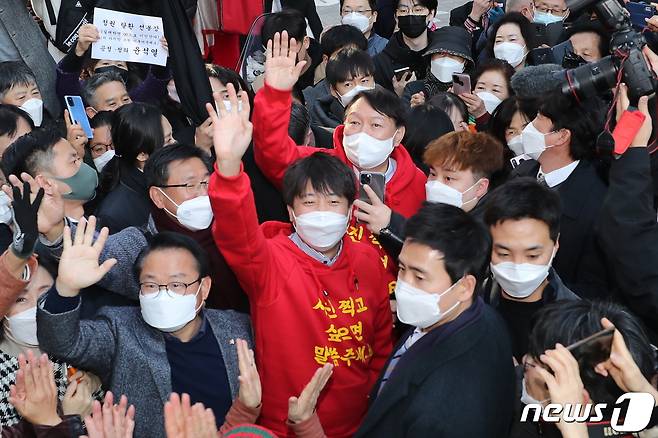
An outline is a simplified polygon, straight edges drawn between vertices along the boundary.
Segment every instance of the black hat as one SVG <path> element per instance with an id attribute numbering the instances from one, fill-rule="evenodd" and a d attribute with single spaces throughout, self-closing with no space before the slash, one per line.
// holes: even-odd
<path id="1" fill-rule="evenodd" d="M 472 41 L 472 35 L 465 28 L 454 26 L 447 26 L 430 33 L 431 40 L 423 56 L 429 56 L 438 53 L 446 53 L 464 58 L 472 64 L 474 63 L 471 51 Z"/>

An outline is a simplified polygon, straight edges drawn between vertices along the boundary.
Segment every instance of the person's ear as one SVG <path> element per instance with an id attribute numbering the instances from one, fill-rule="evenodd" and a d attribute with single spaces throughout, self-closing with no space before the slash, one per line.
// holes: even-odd
<path id="1" fill-rule="evenodd" d="M 340 99 L 340 95 L 334 86 L 330 86 L 330 94 L 334 97 L 338 99 Z"/>
<path id="2" fill-rule="evenodd" d="M 144 152 L 140 152 L 137 156 L 136 159 L 143 165 L 148 160 L 149 156 L 150 155 Z"/>
<path id="3" fill-rule="evenodd" d="M 475 191 L 475 196 L 479 199 L 480 199 L 485 196 L 485 195 L 488 191 L 490 183 L 490 180 L 487 178 L 481 178 L 479 182 L 476 184 L 478 184 Z"/>
<path id="4" fill-rule="evenodd" d="M 427 22 L 428 24 L 432 21 L 436 14 L 436 10 L 430 10 L 430 12 L 427 17 Z"/>
<path id="5" fill-rule="evenodd" d="M 554 251 L 555 251 L 557 255 L 557 253 L 559 250 L 559 236 L 560 238 L 559 233 L 556 239 L 554 247 Z"/>
<path id="6" fill-rule="evenodd" d="M 559 140 L 558 145 L 563 145 L 570 144 L 571 140 L 571 131 L 568 129 L 564 128 L 559 131 L 558 132 L 558 136 Z"/>
<path id="7" fill-rule="evenodd" d="M 322 63 L 326 64 L 328 62 L 329 58 L 327 55 L 323 54 L 322 57 Z"/>
<path id="8" fill-rule="evenodd" d="M 287 210 L 289 215 L 289 219 L 292 224 L 295 225 L 294 212 L 292 206 L 287 206 Z"/>
<path id="9" fill-rule="evenodd" d="M 310 44 L 310 37 L 306 36 L 303 39 L 303 47 L 306 52 L 309 48 Z"/>
<path id="10" fill-rule="evenodd" d="M 372 19 L 371 23 L 373 23 L 373 24 L 377 21 L 377 17 L 378 15 L 377 11 L 372 11 L 371 15 Z"/>
<path id="11" fill-rule="evenodd" d="M 97 112 L 93 107 L 89 106 L 88 105 L 85 109 L 85 111 L 87 115 L 88 118 L 91 119 L 95 116 Z"/>
<path id="12" fill-rule="evenodd" d="M 460 282 L 461 286 L 458 293 L 458 301 L 463 302 L 467 302 L 472 299 L 474 295 L 477 282 L 475 276 L 469 274 L 462 278 Z"/>
<path id="13" fill-rule="evenodd" d="M 165 198 L 160 188 L 153 186 L 152 185 L 149 189 L 149 196 L 154 205 L 159 209 L 164 209 L 165 207 Z"/>
<path id="14" fill-rule="evenodd" d="M 402 126 L 398 128 L 393 140 L 394 146 L 398 146 L 402 141 L 406 132 L 406 130 L 404 126 Z"/>
<path id="15" fill-rule="evenodd" d="M 201 279 L 201 287 L 200 292 L 202 299 L 203 302 L 205 302 L 209 295 L 211 289 L 212 281 L 211 277 L 210 276 L 206 276 Z"/>

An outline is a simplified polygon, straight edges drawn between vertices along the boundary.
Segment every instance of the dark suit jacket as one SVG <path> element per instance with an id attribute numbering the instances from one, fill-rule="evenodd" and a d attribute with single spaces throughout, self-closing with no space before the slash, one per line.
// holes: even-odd
<path id="1" fill-rule="evenodd" d="M 425 343 L 423 337 L 405 353 L 381 393 L 375 399 L 381 380 L 381 375 L 371 395 L 373 401 L 363 422 L 355 437 L 393 438 L 402 437 L 463 438 L 483 437 L 492 438 L 507 438 L 513 415 L 514 393 L 514 375 L 511 346 L 505 324 L 497 313 L 486 304 L 480 303 L 483 309 L 479 318 L 454 333 L 435 340 L 428 338 Z"/>
<path id="2" fill-rule="evenodd" d="M 323 27 L 321 20 L 318 14 L 314 0 L 281 0 L 282 9 L 294 9 L 300 11 L 308 21 L 309 26 L 315 39 L 319 42 Z M 264 9 L 265 12 L 271 12 L 272 8 L 273 0 L 265 0 Z"/>
<path id="3" fill-rule="evenodd" d="M 607 189 L 606 185 L 599 176 L 593 164 L 588 161 L 582 160 L 566 181 L 554 188 L 560 196 L 562 208 L 559 243 L 559 250 L 553 262 L 553 266 L 568 288 L 583 298 L 603 298 L 610 295 L 611 281 L 604 255 L 598 240 L 599 230 L 598 225 L 600 212 Z M 533 160 L 524 162 L 513 171 L 511 177 L 528 176 L 536 178 L 540 164 Z"/>

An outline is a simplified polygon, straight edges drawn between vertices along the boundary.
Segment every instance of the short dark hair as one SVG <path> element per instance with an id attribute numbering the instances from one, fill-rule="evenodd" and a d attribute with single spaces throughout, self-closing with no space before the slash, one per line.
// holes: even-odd
<path id="1" fill-rule="evenodd" d="M 352 105 L 362 98 L 376 111 L 383 115 L 392 118 L 395 122 L 397 128 L 406 126 L 407 116 L 407 112 L 399 97 L 392 92 L 386 89 L 377 86 L 375 89 L 365 90 L 357 94 L 345 109 L 345 116 L 347 116 Z"/>
<path id="2" fill-rule="evenodd" d="M 414 5 L 419 5 L 423 6 L 427 8 L 431 11 L 437 11 L 438 5 L 438 0 L 415 0 L 413 1 Z M 393 3 L 393 8 L 394 12 L 398 8 L 400 0 L 394 0 Z"/>
<path id="3" fill-rule="evenodd" d="M 117 155 L 132 164 L 140 153 L 152 154 L 156 149 L 164 145 L 164 136 L 161 119 L 162 115 L 161 110 L 156 106 L 144 103 L 135 102 L 122 106 L 112 113 L 111 129 L 112 139 Z"/>
<path id="4" fill-rule="evenodd" d="M 23 119 L 30 127 L 33 131 L 35 128 L 34 124 L 28 113 L 15 105 L 0 104 L 0 136 L 10 136 L 8 137 L 14 136 L 18 128 L 18 123 L 19 119 Z"/>
<path id="5" fill-rule="evenodd" d="M 368 0 L 369 7 L 373 10 L 371 11 L 377 11 L 377 0 Z M 340 0 L 339 4 L 341 9 L 343 7 L 345 0 Z"/>
<path id="6" fill-rule="evenodd" d="M 329 57 L 341 48 L 350 47 L 355 47 L 362 50 L 367 51 L 368 45 L 367 40 L 361 31 L 354 26 L 341 24 L 332 27 L 326 30 L 322 35 L 320 40 L 320 44 L 323 54 Z"/>
<path id="7" fill-rule="evenodd" d="M 444 111 L 449 115 L 455 107 L 461 114 L 464 122 L 468 123 L 469 118 L 468 115 L 468 109 L 463 100 L 453 93 L 449 92 L 440 92 L 431 97 L 429 103 L 434 106 Z"/>
<path id="8" fill-rule="evenodd" d="M 422 167 L 422 170 L 428 175 L 429 169 L 423 162 L 423 155 L 429 143 L 443 135 L 454 131 L 454 126 L 449 116 L 442 110 L 428 103 L 411 108 L 408 118 L 414 122 L 407 127 L 402 143 L 412 157 L 417 166 Z"/>
<path id="9" fill-rule="evenodd" d="M 574 97 L 565 95 L 558 90 L 553 92 L 546 94 L 541 101 L 538 112 L 544 116 L 550 119 L 553 124 L 553 130 L 567 129 L 571 132 L 570 151 L 571 157 L 575 160 L 587 159 L 593 157 L 595 150 L 595 145 L 596 135 L 603 130 L 603 126 L 598 126 L 594 118 L 587 105 L 579 104 Z"/>
<path id="10" fill-rule="evenodd" d="M 514 94 L 511 84 L 511 78 L 515 72 L 514 68 L 506 61 L 495 58 L 491 58 L 481 63 L 476 70 L 473 76 L 473 84 L 474 86 L 484 73 L 492 71 L 498 72 L 505 77 L 507 89 L 510 96 Z"/>
<path id="11" fill-rule="evenodd" d="M 166 185 L 170 177 L 169 170 L 169 166 L 173 161 L 186 160 L 196 158 L 200 159 L 206 166 L 210 173 L 211 169 L 207 154 L 198 147 L 186 144 L 175 144 L 160 148 L 150 155 L 145 164 L 144 171 L 147 187 L 157 187 Z"/>
<path id="12" fill-rule="evenodd" d="M 225 85 L 231 84 L 235 87 L 236 92 L 241 90 L 246 91 L 249 89 L 247 85 L 244 81 L 236 72 L 232 70 L 218 65 L 212 64 L 206 64 L 205 66 L 206 72 L 209 78 L 215 78 Z"/>
<path id="13" fill-rule="evenodd" d="M 316 152 L 309 156 L 298 160 L 288 167 L 284 175 L 282 186 L 282 196 L 286 205 L 292 206 L 295 199 L 305 192 L 306 186 L 309 181 L 315 191 L 326 194 L 333 192 L 338 196 L 346 198 L 351 205 L 356 197 L 356 182 L 354 172 L 343 162 L 335 157 L 323 152 Z"/>
<path id="14" fill-rule="evenodd" d="M 500 103 L 492 115 L 491 121 L 489 125 L 489 133 L 491 134 L 504 144 L 507 145 L 506 136 L 506 131 L 510 126 L 514 115 L 518 112 L 522 113 L 529 123 L 537 116 L 537 100 L 526 100 L 522 99 L 517 96 L 512 96 Z"/>
<path id="15" fill-rule="evenodd" d="M 16 85 L 23 85 L 27 86 L 36 82 L 35 76 L 28 66 L 23 61 L 5 61 L 0 63 L 0 99 L 4 98 L 4 94 Z"/>
<path id="16" fill-rule="evenodd" d="M 113 111 L 100 111 L 95 114 L 90 120 L 90 127 L 95 128 L 106 126 L 112 127 L 112 123 Z"/>
<path id="17" fill-rule="evenodd" d="M 574 35 L 581 33 L 594 33 L 598 35 L 599 39 L 599 47 L 598 47 L 602 57 L 605 57 L 610 51 L 610 33 L 605 29 L 601 23 L 593 22 L 579 22 L 568 28 L 565 33 L 566 38 L 569 39 Z"/>
<path id="18" fill-rule="evenodd" d="M 261 39 L 264 46 L 266 46 L 268 41 L 274 38 L 275 33 L 281 33 L 286 30 L 290 38 L 295 38 L 296 42 L 301 42 L 306 35 L 306 21 L 302 13 L 293 9 L 285 9 L 276 13 L 266 15 L 264 21 L 261 31 Z"/>
<path id="19" fill-rule="evenodd" d="M 654 353 L 649 340 L 639 320 L 621 305 L 611 302 L 580 300 L 573 301 L 560 301 L 543 306 L 533 317 L 533 325 L 529 335 L 528 354 L 536 360 L 548 349 L 554 349 L 557 343 L 567 346 L 603 330 L 600 320 L 604 317 L 612 322 L 622 335 L 632 357 L 644 377 L 650 381 L 655 372 L 656 362 Z M 585 357 L 579 359 L 580 376 L 585 387 L 594 403 L 614 403 L 623 392 L 615 383 L 611 376 L 604 377 L 595 372 L 594 368 L 597 364 Z"/>
<path id="20" fill-rule="evenodd" d="M 559 195 L 554 191 L 540 184 L 534 178 L 524 177 L 511 180 L 491 192 L 489 199 L 485 205 L 484 221 L 487 226 L 491 227 L 508 220 L 534 219 L 544 223 L 548 226 L 550 239 L 556 242 L 560 232 L 561 203 Z"/>
<path id="21" fill-rule="evenodd" d="M 164 250 L 184 250 L 190 253 L 194 258 L 196 262 L 196 266 L 199 273 L 199 277 L 203 278 L 210 275 L 210 267 L 207 253 L 195 240 L 188 236 L 178 233 L 164 231 L 151 236 L 148 246 L 142 249 L 135 262 L 134 267 L 134 274 L 138 284 L 143 267 L 144 261 L 152 252 Z"/>
<path id="22" fill-rule="evenodd" d="M 348 47 L 341 50 L 331 56 L 326 66 L 326 79 L 330 86 L 334 86 L 339 83 L 347 81 L 358 76 L 365 76 L 374 75 L 375 71 L 375 67 L 372 59 L 367 52 L 359 49 Z"/>
<path id="23" fill-rule="evenodd" d="M 82 87 L 81 94 L 85 105 L 93 107 L 96 105 L 95 98 L 95 94 L 98 88 L 110 82 L 119 82 L 125 86 L 126 85 L 122 77 L 116 72 L 112 71 L 95 74 L 85 81 Z"/>
<path id="24" fill-rule="evenodd" d="M 453 284 L 466 275 L 472 275 L 477 279 L 476 291 L 478 291 L 486 275 L 486 269 L 489 262 L 491 251 L 491 237 L 480 221 L 459 208 L 444 203 L 426 203 L 407 221 L 405 230 L 406 236 L 406 241 L 425 245 L 442 253 L 445 268 Z"/>
<path id="25" fill-rule="evenodd" d="M 51 128 L 38 128 L 21 137 L 11 144 L 4 153 L 0 165 L 4 174 L 8 176 L 12 174 L 18 176 L 24 172 L 34 177 L 41 171 L 50 169 L 54 154 L 53 149 L 54 145 L 63 139 L 58 130 Z"/>
<path id="26" fill-rule="evenodd" d="M 494 47 L 497 33 L 501 26 L 508 24 L 516 24 L 519 28 L 522 36 L 525 41 L 525 44 L 528 51 L 536 48 L 536 40 L 535 36 L 536 32 L 535 28 L 529 20 L 519 12 L 509 12 L 504 15 L 498 20 L 494 24 L 489 35 L 486 50 L 490 58 L 495 58 L 494 51 Z"/>

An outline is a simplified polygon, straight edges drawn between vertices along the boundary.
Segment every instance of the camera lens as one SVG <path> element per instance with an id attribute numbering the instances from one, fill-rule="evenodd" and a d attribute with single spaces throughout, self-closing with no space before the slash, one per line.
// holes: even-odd
<path id="1" fill-rule="evenodd" d="M 581 99 L 592 97 L 611 89 L 615 87 L 616 83 L 617 68 L 613 61 L 612 57 L 608 56 L 594 63 L 588 64 L 566 71 L 566 81 L 563 85 L 562 90 L 564 94 L 568 94 L 575 95 Z"/>
<path id="2" fill-rule="evenodd" d="M 73 105 L 73 99 L 70 97 L 68 97 L 67 100 L 69 104 L 69 105 Z"/>

